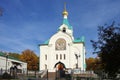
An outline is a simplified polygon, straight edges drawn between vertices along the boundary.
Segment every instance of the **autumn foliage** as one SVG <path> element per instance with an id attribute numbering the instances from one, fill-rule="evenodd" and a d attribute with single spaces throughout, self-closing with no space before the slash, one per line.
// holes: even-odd
<path id="1" fill-rule="evenodd" d="M 39 60 L 36 54 L 32 51 L 28 49 L 26 50 L 24 50 L 20 56 L 20 60 L 25 61 L 23 62 L 27 62 L 27 69 L 30 70 L 37 70 L 38 68 L 38 64 Z"/>
<path id="2" fill-rule="evenodd" d="M 91 58 L 87 58 L 86 61 L 87 66 L 86 70 L 89 70 L 87 71 L 91 70 L 96 71 L 94 70 L 99 70 L 103 68 L 101 62 L 99 58 L 95 58 L 89 57 Z"/>

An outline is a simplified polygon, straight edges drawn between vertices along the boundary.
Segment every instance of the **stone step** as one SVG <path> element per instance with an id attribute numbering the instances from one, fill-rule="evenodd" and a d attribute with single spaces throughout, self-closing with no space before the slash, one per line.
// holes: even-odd
<path id="1" fill-rule="evenodd" d="M 48 78 L 53 78 L 51 79 L 55 80 L 56 74 L 56 72 L 48 72 Z"/>

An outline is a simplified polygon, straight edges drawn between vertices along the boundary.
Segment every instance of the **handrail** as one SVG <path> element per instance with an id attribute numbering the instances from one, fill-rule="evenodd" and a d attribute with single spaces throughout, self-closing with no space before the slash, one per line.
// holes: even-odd
<path id="1" fill-rule="evenodd" d="M 42 78 L 47 74 L 47 70 L 43 70 L 43 72 L 41 74 L 41 78 Z"/>

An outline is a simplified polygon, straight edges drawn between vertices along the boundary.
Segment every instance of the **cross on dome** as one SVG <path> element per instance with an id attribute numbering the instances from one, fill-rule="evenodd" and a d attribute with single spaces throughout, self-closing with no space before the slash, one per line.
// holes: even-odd
<path id="1" fill-rule="evenodd" d="M 67 18 L 68 14 L 67 10 L 66 9 L 66 3 L 64 3 L 64 10 L 62 14 L 64 18 Z"/>

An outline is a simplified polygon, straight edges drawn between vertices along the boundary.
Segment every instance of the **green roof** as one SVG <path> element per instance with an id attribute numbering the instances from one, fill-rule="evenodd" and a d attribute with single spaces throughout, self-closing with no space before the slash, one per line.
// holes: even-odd
<path id="1" fill-rule="evenodd" d="M 44 42 L 44 44 L 48 44 L 49 42 L 49 40 L 48 40 Z"/>
<path id="2" fill-rule="evenodd" d="M 74 39 L 73 43 L 74 42 L 84 42 L 85 40 L 84 39 L 84 35 L 83 37 Z"/>
<path id="3" fill-rule="evenodd" d="M 9 59 L 17 60 L 20 61 L 20 60 L 11 56 L 8 56 Z M 6 54 L 2 52 L 0 52 L 0 56 L 5 57 L 6 57 Z"/>
<path id="4" fill-rule="evenodd" d="M 0 56 L 6 57 L 5 56 L 5 54 L 1 52 L 0 51 Z"/>
<path id="5" fill-rule="evenodd" d="M 70 30 L 72 30 L 73 29 L 71 25 L 69 24 L 68 19 L 63 18 L 65 19 L 63 19 L 63 24 L 67 25 Z"/>

